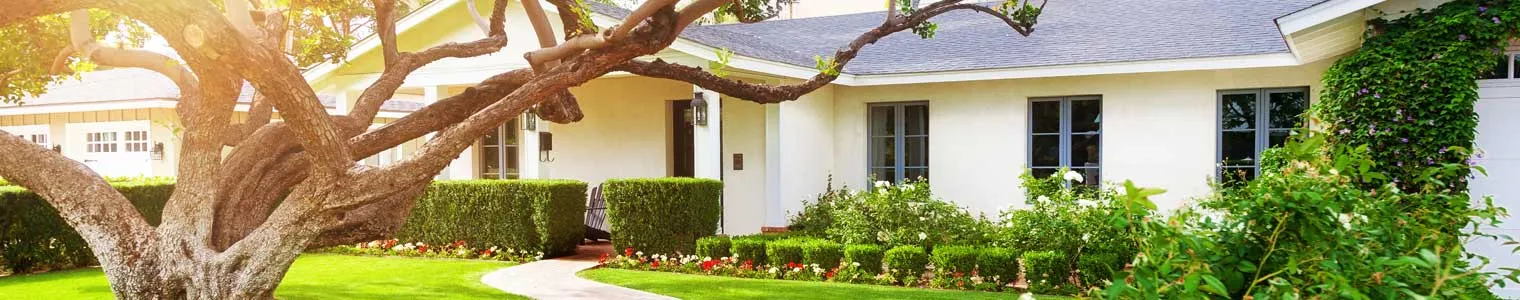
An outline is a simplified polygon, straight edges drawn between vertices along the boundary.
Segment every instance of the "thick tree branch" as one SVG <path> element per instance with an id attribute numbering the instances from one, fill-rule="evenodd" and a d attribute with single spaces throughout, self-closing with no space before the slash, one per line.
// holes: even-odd
<path id="1" fill-rule="evenodd" d="M 74 49 L 80 56 L 102 65 L 120 67 L 142 68 L 157 72 L 167 77 L 178 85 L 181 90 L 194 89 L 199 85 L 194 75 L 176 60 L 164 55 L 148 51 L 103 47 L 95 39 L 90 32 L 89 16 L 86 10 L 81 9 L 70 12 L 70 20 L 69 35 Z"/>
<path id="2" fill-rule="evenodd" d="M 0 13 L 0 27 L 8 26 L 18 22 L 31 20 L 41 16 L 56 14 L 80 9 L 97 7 L 121 1 L 119 0 L 55 0 L 49 1 L 27 0 L 0 0 Z"/>
<path id="3" fill-rule="evenodd" d="M 373 0 L 375 15 L 375 22 L 377 29 L 377 35 L 382 44 L 383 61 L 387 71 L 397 62 L 399 54 L 396 43 L 396 22 L 395 9 L 396 4 L 394 0 Z M 474 15 L 474 11 L 472 6 L 470 14 Z M 227 0 L 230 1 L 240 1 L 238 0 Z"/>
<path id="4" fill-rule="evenodd" d="M 652 62 L 629 61 L 614 69 L 643 76 L 670 79 L 691 83 L 723 94 L 758 103 L 776 103 L 793 100 L 824 86 L 836 79 L 845 66 L 857 56 L 859 50 L 891 34 L 910 29 L 936 16 L 955 10 L 969 10 L 990 14 L 998 17 L 1020 34 L 1026 36 L 1032 33 L 1032 23 L 1025 23 L 1011 18 L 1003 12 L 977 4 L 961 4 L 959 0 L 943 0 L 925 7 L 912 14 L 891 19 L 887 22 L 859 36 L 845 47 L 838 50 L 833 57 L 835 64 L 830 70 L 818 74 L 807 81 L 795 84 L 783 85 L 773 85 L 745 82 L 733 79 L 720 77 L 698 68 L 668 63 L 658 59 Z"/>
<path id="5" fill-rule="evenodd" d="M 241 33 L 251 40 L 263 40 L 263 32 L 254 23 L 251 12 L 249 0 L 223 0 L 227 13 L 227 20 Z"/>
<path id="6" fill-rule="evenodd" d="M 444 58 L 462 58 L 473 57 L 497 52 L 508 43 L 504 25 L 507 0 L 497 0 L 493 9 L 490 29 L 491 35 L 482 39 L 465 43 L 449 43 L 415 53 L 401 53 L 394 63 L 390 63 L 385 72 L 361 94 L 349 116 L 352 121 L 346 126 L 355 133 L 368 127 L 385 102 L 389 100 L 412 72 L 428 64 Z"/>

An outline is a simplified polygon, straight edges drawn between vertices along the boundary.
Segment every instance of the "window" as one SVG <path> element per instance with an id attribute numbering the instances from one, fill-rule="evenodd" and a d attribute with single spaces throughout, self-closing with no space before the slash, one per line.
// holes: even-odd
<path id="1" fill-rule="evenodd" d="M 929 179 L 929 108 L 927 103 L 921 102 L 893 103 L 873 104 L 869 106 L 868 159 L 869 175 L 875 180 L 899 183 L 906 179 L 925 180 Z"/>
<path id="2" fill-rule="evenodd" d="M 518 152 L 519 145 L 518 118 L 512 120 L 504 123 L 494 131 L 483 137 L 481 141 L 480 178 L 485 179 L 520 179 L 519 169 Z"/>
<path id="3" fill-rule="evenodd" d="M 1520 78 L 1520 64 L 1520 60 L 1515 53 L 1509 53 L 1501 57 L 1498 57 L 1494 63 L 1494 67 L 1487 73 L 1482 75 L 1479 79 L 1513 79 Z"/>
<path id="4" fill-rule="evenodd" d="M 125 148 L 125 152 L 148 152 L 149 150 L 148 136 L 146 131 L 127 131 L 122 133 L 125 137 L 125 141 L 123 144 L 123 148 Z"/>
<path id="5" fill-rule="evenodd" d="M 47 134 L 33 134 L 26 136 L 30 141 L 39 145 L 45 148 L 50 147 Z"/>
<path id="6" fill-rule="evenodd" d="M 1102 101 L 1100 96 L 1074 96 L 1066 97 L 1035 98 L 1031 100 L 1030 110 L 1029 165 L 1035 178 L 1051 176 L 1061 168 L 1068 168 L 1080 174 L 1083 179 L 1081 183 L 1090 186 L 1097 186 L 1101 181 L 1101 145 Z"/>
<path id="7" fill-rule="evenodd" d="M 391 148 L 387 149 L 364 160 L 364 163 L 368 165 L 380 167 L 385 167 L 393 165 L 403 160 L 404 158 L 404 153 L 401 146 Z"/>
<path id="8" fill-rule="evenodd" d="M 117 132 L 94 132 L 92 133 L 87 133 L 86 146 L 87 144 L 87 152 L 94 153 L 105 153 L 118 152 L 117 137 Z"/>
<path id="9" fill-rule="evenodd" d="M 1303 114 L 1309 105 L 1308 88 L 1278 88 L 1223 91 L 1219 93 L 1219 144 L 1218 153 L 1220 180 L 1224 182 L 1238 182 L 1252 179 L 1257 176 L 1259 164 L 1259 155 L 1265 149 L 1280 145 L 1297 129 L 1303 126 Z"/>

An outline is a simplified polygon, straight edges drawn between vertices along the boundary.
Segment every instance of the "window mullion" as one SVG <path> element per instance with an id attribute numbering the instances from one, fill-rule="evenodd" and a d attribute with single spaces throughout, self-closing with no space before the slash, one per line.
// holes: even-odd
<path id="1" fill-rule="evenodd" d="M 1261 155 L 1268 146 L 1270 133 L 1270 118 L 1269 114 L 1271 105 L 1268 91 L 1264 89 L 1258 92 L 1258 98 L 1256 110 L 1256 132 L 1255 136 L 1256 142 L 1253 164 L 1253 174 L 1260 177 L 1259 168 L 1261 159 Z"/>
<path id="2" fill-rule="evenodd" d="M 904 182 L 906 169 L 905 168 L 905 160 L 906 156 L 904 153 L 905 147 L 906 105 L 896 104 L 894 107 L 894 150 L 894 181 L 900 183 Z"/>

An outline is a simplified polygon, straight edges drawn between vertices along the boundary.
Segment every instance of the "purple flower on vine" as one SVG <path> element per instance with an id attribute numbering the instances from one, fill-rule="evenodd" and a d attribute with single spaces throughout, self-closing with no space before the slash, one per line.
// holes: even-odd
<path id="1" fill-rule="evenodd" d="M 1344 128 L 1339 130 L 1339 133 L 1343 135 L 1351 133 L 1349 129 L 1344 129 Z"/>
<path id="2" fill-rule="evenodd" d="M 1404 165 L 1402 161 L 1398 161 L 1400 162 L 1396 162 L 1396 166 L 1401 167 Z"/>
<path id="3" fill-rule="evenodd" d="M 1365 94 L 1369 93 L 1369 90 L 1366 88 L 1362 88 L 1359 92 L 1359 94 Z"/>
<path id="4" fill-rule="evenodd" d="M 1477 165 L 1476 159 L 1470 158 L 1466 161 L 1467 165 Z"/>
<path id="5" fill-rule="evenodd" d="M 1374 93 L 1373 96 L 1375 98 L 1381 98 L 1380 94 L 1378 93 Z"/>
<path id="6" fill-rule="evenodd" d="M 1437 153 L 1444 154 L 1448 152 L 1448 148 L 1441 148 Z"/>
<path id="7" fill-rule="evenodd" d="M 1478 9 L 1479 12 L 1482 13 L 1486 12 L 1487 8 L 1486 6 L 1480 6 Z"/>
<path id="8" fill-rule="evenodd" d="M 1407 143 L 1410 141 L 1406 138 L 1400 138 L 1401 142 L 1403 143 Z"/>
<path id="9" fill-rule="evenodd" d="M 1465 34 L 1459 34 L 1458 38 L 1460 42 L 1461 41 L 1466 41 L 1468 38 L 1469 37 Z"/>
<path id="10" fill-rule="evenodd" d="M 1435 163 L 1433 159 L 1427 159 L 1427 165 L 1434 165 Z"/>
<path id="11" fill-rule="evenodd" d="M 1499 18 L 1497 17 L 1493 17 L 1491 20 L 1496 24 L 1501 24 L 1501 22 Z"/>

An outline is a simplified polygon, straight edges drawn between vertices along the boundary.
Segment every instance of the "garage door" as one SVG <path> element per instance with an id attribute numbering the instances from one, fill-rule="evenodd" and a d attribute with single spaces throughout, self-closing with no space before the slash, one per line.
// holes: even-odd
<path id="1" fill-rule="evenodd" d="M 1470 187 L 1473 195 L 1492 195 L 1496 203 L 1507 208 L 1511 215 L 1497 228 L 1485 228 L 1487 232 L 1520 238 L 1520 216 L 1520 197 L 1520 177 L 1520 79 L 1480 80 L 1479 100 L 1475 108 L 1480 117 L 1476 145 L 1482 156 L 1476 162 L 1487 169 L 1488 176 L 1475 178 Z M 1520 254 L 1510 253 L 1511 248 L 1505 248 L 1493 241 L 1475 241 L 1469 247 L 1493 260 L 1490 268 L 1496 271 L 1499 266 L 1512 267 L 1520 266 Z M 1513 285 L 1499 293 L 1508 297 L 1520 297 L 1520 288 Z"/>

